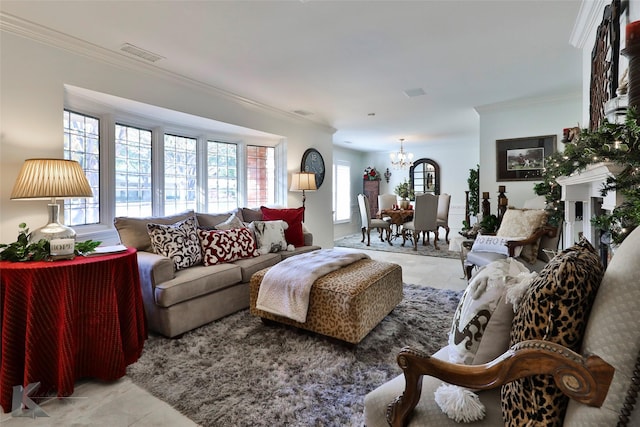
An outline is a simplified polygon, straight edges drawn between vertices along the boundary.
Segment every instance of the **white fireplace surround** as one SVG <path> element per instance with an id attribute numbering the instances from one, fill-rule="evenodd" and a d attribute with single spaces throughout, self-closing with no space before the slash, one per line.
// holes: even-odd
<path id="1" fill-rule="evenodd" d="M 585 170 L 570 175 L 557 178 L 556 180 L 562 187 L 562 200 L 565 204 L 565 213 L 564 248 L 572 246 L 578 239 L 581 232 L 595 247 L 599 246 L 597 230 L 590 224 L 590 219 L 597 215 L 600 209 L 610 212 L 623 201 L 622 196 L 615 191 L 609 191 L 606 197 L 602 196 L 601 191 L 608 177 L 614 177 L 623 170 L 623 166 L 612 163 L 603 162 L 587 166 Z M 583 202 L 583 221 L 576 220 L 576 202 Z"/>

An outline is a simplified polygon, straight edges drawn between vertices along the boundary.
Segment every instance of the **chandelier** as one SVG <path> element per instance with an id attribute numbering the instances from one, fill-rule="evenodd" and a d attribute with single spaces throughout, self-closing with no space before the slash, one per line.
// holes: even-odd
<path id="1" fill-rule="evenodd" d="M 413 153 L 405 153 L 403 148 L 403 144 L 404 138 L 400 138 L 400 152 L 394 152 L 390 153 L 390 157 L 392 166 L 396 169 L 405 169 L 409 167 L 413 166 L 413 157 L 414 157 Z"/>

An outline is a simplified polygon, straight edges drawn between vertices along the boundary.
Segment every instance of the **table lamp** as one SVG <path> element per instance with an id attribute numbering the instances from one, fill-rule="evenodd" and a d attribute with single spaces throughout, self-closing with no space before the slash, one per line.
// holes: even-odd
<path id="1" fill-rule="evenodd" d="M 303 208 L 305 207 L 305 203 L 306 199 L 305 191 L 316 191 L 317 189 L 316 181 L 315 177 L 315 173 L 307 172 L 301 172 L 299 173 L 293 173 L 290 191 L 302 191 L 303 194 L 302 198 Z"/>
<path id="2" fill-rule="evenodd" d="M 58 159 L 26 159 L 16 181 L 11 196 L 12 200 L 41 199 L 50 199 L 51 201 L 48 205 L 48 211 L 49 215 L 48 224 L 32 232 L 30 238 L 30 242 L 37 242 L 42 239 L 49 241 L 63 239 L 58 243 L 67 246 L 71 243 L 71 253 L 75 245 L 75 231 L 59 222 L 59 206 L 56 202 L 56 198 L 93 197 L 92 190 L 81 166 L 77 161 Z M 54 256 L 54 248 L 52 247 L 51 252 Z"/>

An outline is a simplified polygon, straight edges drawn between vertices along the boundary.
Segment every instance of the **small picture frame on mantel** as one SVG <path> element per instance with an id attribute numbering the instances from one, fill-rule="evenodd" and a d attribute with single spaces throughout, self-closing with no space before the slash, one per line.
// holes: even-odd
<path id="1" fill-rule="evenodd" d="M 532 137 L 509 139 L 496 140 L 496 149 L 497 181 L 531 181 L 542 180 L 542 173 L 545 166 L 544 164 L 545 158 L 555 152 L 556 148 L 556 135 L 533 136 Z"/>

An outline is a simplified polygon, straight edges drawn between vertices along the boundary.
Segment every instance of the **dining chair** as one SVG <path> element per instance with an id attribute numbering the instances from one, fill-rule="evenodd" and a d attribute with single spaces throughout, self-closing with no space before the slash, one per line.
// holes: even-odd
<path id="1" fill-rule="evenodd" d="M 383 234 L 383 230 L 386 230 L 386 239 L 390 246 L 391 244 L 391 224 L 388 222 L 381 219 L 371 218 L 369 199 L 365 194 L 358 194 L 358 202 L 360 211 L 362 226 L 361 224 L 362 238 L 361 242 L 364 242 L 366 232 L 367 246 L 370 246 L 370 232 L 372 228 L 379 230 L 381 241 L 384 241 Z"/>
<path id="2" fill-rule="evenodd" d="M 388 215 L 383 215 L 382 212 L 384 210 L 389 210 L 393 209 L 393 207 L 397 202 L 397 196 L 394 194 L 382 194 L 378 196 L 378 204 L 379 212 L 378 210 L 379 218 L 392 224 L 392 218 Z M 398 231 L 396 223 L 396 234 Z"/>
<path id="3" fill-rule="evenodd" d="M 407 234 L 410 234 L 410 238 L 413 242 L 414 250 L 417 250 L 417 245 L 421 232 L 425 233 L 426 239 L 423 236 L 423 245 L 428 244 L 428 231 L 436 233 L 437 227 L 438 196 L 427 193 L 415 197 L 415 203 L 413 219 L 403 224 L 402 229 L 403 247 L 407 239 Z M 434 248 L 438 250 L 437 237 L 434 241 Z"/>
<path id="4" fill-rule="evenodd" d="M 438 231 L 440 227 L 444 228 L 446 232 L 445 236 L 445 240 L 448 245 L 449 243 L 449 236 L 450 228 L 448 224 L 449 210 L 451 198 L 451 195 L 445 193 L 438 196 L 437 224 L 435 236 L 436 241 L 438 238 Z"/>

